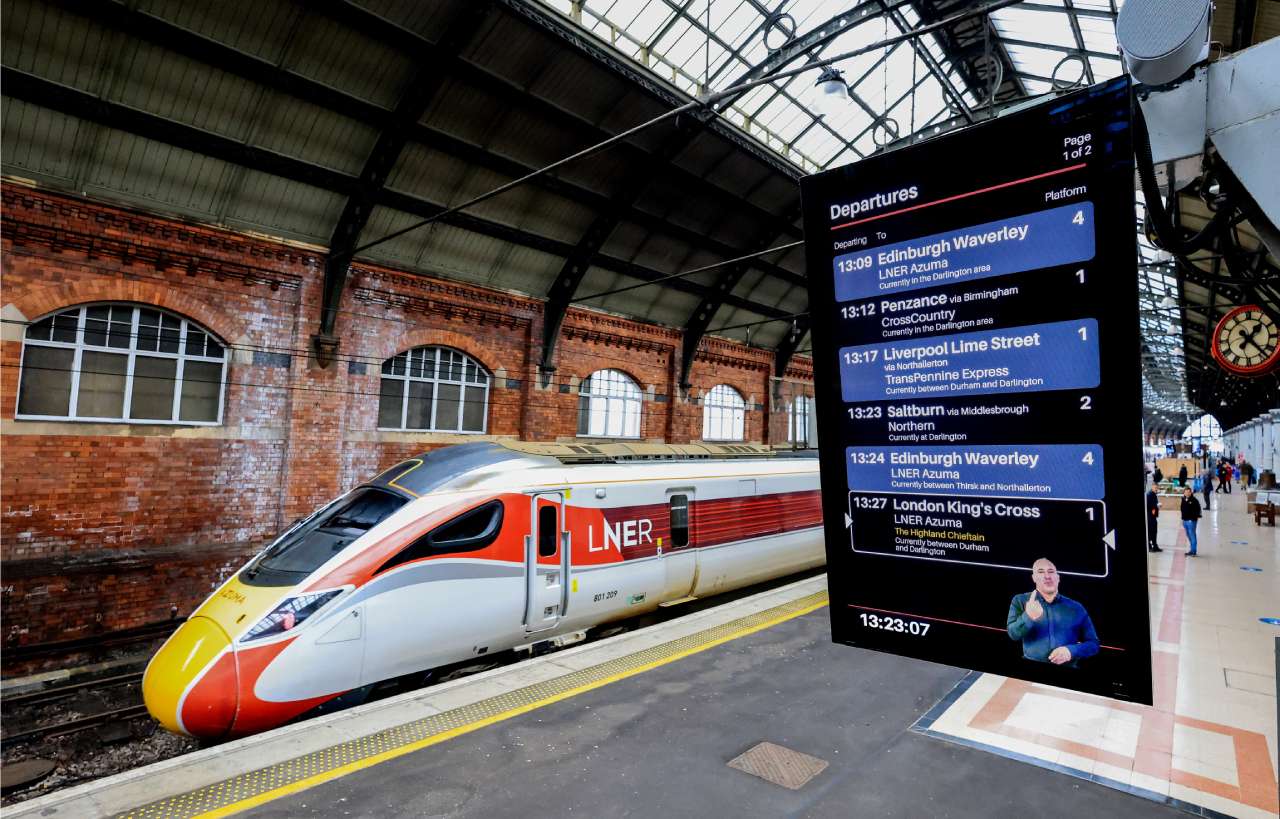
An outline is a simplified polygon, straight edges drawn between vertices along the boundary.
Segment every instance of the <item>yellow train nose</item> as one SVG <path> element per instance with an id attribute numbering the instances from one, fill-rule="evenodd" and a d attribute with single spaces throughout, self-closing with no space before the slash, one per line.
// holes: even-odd
<path id="1" fill-rule="evenodd" d="M 238 698 L 235 661 L 228 636 L 216 622 L 206 617 L 194 616 L 178 629 L 151 660 L 144 674 L 142 689 L 144 701 L 151 715 L 171 732 L 206 737 L 222 736 L 228 731 L 235 716 Z"/>

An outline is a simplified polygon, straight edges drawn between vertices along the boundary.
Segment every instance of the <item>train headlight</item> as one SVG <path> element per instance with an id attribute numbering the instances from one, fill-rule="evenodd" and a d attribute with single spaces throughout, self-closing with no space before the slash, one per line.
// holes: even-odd
<path id="1" fill-rule="evenodd" d="M 241 638 L 241 642 L 246 642 L 280 634 L 295 628 L 335 597 L 343 592 L 342 588 L 298 595 L 287 599 L 269 614 L 256 624 Z"/>

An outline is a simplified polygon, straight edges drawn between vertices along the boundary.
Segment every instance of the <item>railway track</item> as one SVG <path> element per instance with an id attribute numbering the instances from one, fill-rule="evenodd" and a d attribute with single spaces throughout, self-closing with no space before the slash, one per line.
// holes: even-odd
<path id="1" fill-rule="evenodd" d="M 140 684 L 144 673 L 139 671 L 57 686 L 33 692 L 5 697 L 3 704 L 3 714 L 6 725 L 13 725 L 16 718 L 19 722 L 36 721 L 34 717 L 20 718 L 34 710 L 55 704 L 69 697 L 88 694 L 96 695 L 121 686 Z M 51 739 L 146 715 L 146 708 L 139 700 L 139 692 L 135 692 L 126 698 L 134 701 L 130 704 L 93 713 L 4 733 L 0 738 L 0 749 L 6 749 L 18 744 Z"/>
<path id="2" fill-rule="evenodd" d="M 0 747 L 8 747 L 21 743 L 55 738 L 113 723 L 148 715 L 145 705 L 139 704 L 27 730 L 6 735 L 0 739 Z"/>

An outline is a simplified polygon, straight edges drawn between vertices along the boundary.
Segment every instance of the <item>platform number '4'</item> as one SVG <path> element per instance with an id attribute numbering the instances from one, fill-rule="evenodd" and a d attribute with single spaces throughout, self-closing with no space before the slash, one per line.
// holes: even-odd
<path id="1" fill-rule="evenodd" d="M 1078 210 L 1075 214 L 1072 219 L 1072 223 L 1076 225 L 1083 225 L 1085 220 L 1084 219 L 1083 210 Z"/>
<path id="2" fill-rule="evenodd" d="M 1094 458 L 1091 452 L 1087 452 L 1083 455 L 1082 460 L 1085 464 L 1092 465 L 1094 462 Z"/>

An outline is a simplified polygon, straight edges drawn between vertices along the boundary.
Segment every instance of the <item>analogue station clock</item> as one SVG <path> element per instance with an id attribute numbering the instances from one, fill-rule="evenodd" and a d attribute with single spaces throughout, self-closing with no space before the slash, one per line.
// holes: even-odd
<path id="1" fill-rule="evenodd" d="M 1246 305 L 1235 308 L 1221 318 L 1215 327 L 1212 350 L 1213 356 L 1224 369 L 1237 375 L 1254 376 L 1264 374 L 1280 363 L 1280 332 L 1275 321 L 1258 305 Z"/>

